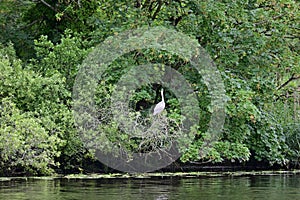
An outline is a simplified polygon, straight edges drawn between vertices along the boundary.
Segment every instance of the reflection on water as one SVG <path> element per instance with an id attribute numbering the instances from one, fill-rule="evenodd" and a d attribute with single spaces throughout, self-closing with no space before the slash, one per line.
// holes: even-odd
<path id="1" fill-rule="evenodd" d="M 17 200 L 21 199 L 40 200 L 102 200 L 114 200 L 118 199 L 127 200 L 131 199 L 158 200 L 177 199 L 175 200 L 198 199 L 229 199 L 233 200 L 262 199 L 300 199 L 300 175 L 278 175 L 274 176 L 257 176 L 237 177 L 189 178 L 142 179 L 108 179 L 86 180 L 69 180 L 65 179 L 45 180 L 13 181 L 0 182 L 0 200 Z"/>

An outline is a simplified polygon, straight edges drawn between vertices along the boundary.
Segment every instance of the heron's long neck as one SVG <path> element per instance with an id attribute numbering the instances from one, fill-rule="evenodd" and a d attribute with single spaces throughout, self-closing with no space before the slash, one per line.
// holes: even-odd
<path id="1" fill-rule="evenodd" d="M 162 101 L 164 102 L 164 100 L 163 89 L 161 92 Z"/>

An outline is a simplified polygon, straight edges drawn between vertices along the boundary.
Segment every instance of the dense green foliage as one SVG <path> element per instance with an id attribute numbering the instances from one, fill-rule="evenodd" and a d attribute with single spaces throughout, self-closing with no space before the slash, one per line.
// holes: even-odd
<path id="1" fill-rule="evenodd" d="M 72 89 L 80 64 L 93 48 L 109 36 L 115 35 L 123 31 L 143 26 L 163 26 L 180 31 L 196 39 L 211 56 L 222 75 L 227 95 L 226 120 L 222 134 L 218 142 L 209 149 L 209 154 L 202 158 L 199 153 L 207 127 L 205 122 L 209 122 L 210 112 L 209 107 L 210 99 L 207 89 L 199 74 L 189 68 L 186 61 L 168 52 L 151 49 L 137 50 L 121 57 L 112 64 L 97 89 L 96 103 L 108 109 L 107 101 L 114 89 L 114 85 L 125 72 L 132 66 L 148 63 L 163 63 L 179 71 L 190 83 L 198 95 L 201 123 L 195 132 L 195 139 L 188 149 L 185 149 L 180 160 L 184 162 L 245 162 L 251 158 L 285 166 L 298 162 L 300 158 L 300 57 L 299 53 L 300 49 L 300 4 L 295 0 L 243 0 L 237 1 L 215 0 L 178 0 L 174 1 L 162 0 L 155 1 L 147 0 L 91 0 L 70 1 L 66 0 L 22 0 L 1 0 L 0 5 L 0 21 L 1 27 L 0 48 L 0 175 L 14 175 L 18 173 L 47 174 L 56 170 L 66 172 L 70 170 L 80 170 L 87 159 L 93 159 L 93 155 L 84 148 L 75 128 L 72 112 Z M 156 85 L 142 86 L 132 98 L 132 108 L 138 110 L 142 107 L 148 109 L 157 102 L 160 87 Z M 128 141 L 126 134 L 121 134 L 118 129 L 111 124 L 104 124 L 101 130 L 110 134 L 111 140 L 118 140 L 131 150 L 137 148 L 137 141 Z M 166 95 L 168 117 L 173 120 L 179 120 L 180 116 L 178 101 L 171 92 L 167 90 Z"/>

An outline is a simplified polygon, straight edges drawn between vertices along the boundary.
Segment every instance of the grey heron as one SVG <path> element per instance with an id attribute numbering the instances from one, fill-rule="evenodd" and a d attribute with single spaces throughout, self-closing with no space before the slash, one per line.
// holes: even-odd
<path id="1" fill-rule="evenodd" d="M 161 90 L 161 95 L 162 101 L 157 104 L 154 109 L 153 114 L 154 115 L 160 114 L 164 109 L 165 107 L 165 103 L 163 93 L 163 87 Z"/>

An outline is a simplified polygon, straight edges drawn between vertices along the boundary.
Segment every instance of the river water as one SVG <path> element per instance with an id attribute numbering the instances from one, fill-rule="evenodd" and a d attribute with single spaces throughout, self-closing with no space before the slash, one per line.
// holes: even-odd
<path id="1" fill-rule="evenodd" d="M 29 179 L 27 180 L 0 181 L 0 200 L 80 200 L 136 200 L 140 199 L 145 200 L 165 200 L 169 199 L 184 200 L 197 200 L 201 199 L 208 200 L 222 199 L 239 200 L 269 199 L 276 200 L 281 200 L 286 199 L 295 200 L 300 199 L 300 175 L 292 175 L 237 176 L 211 177 L 183 178 L 177 178 L 173 177 L 163 178 L 135 179 L 64 179 L 42 180 Z"/>

